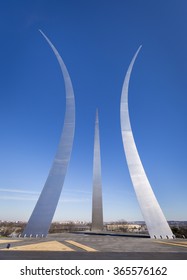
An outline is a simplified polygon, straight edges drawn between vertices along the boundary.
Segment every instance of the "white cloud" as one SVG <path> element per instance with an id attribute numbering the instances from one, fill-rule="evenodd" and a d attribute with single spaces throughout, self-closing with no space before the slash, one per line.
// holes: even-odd
<path id="1" fill-rule="evenodd" d="M 37 199 L 37 197 L 22 196 L 13 196 L 3 195 L 1 196 L 0 194 L 0 200 L 18 200 L 29 201 L 27 200 L 32 201 L 36 201 Z"/>
<path id="2" fill-rule="evenodd" d="M 90 202 L 91 200 L 92 199 L 84 198 L 86 199 L 82 198 L 62 198 L 60 201 L 60 203 L 66 203 L 73 202 L 77 203 Z"/>
<path id="3" fill-rule="evenodd" d="M 0 200 L 15 200 L 20 201 L 18 200 L 27 201 L 37 201 L 37 200 L 39 196 L 40 192 L 36 191 L 32 191 L 20 189 L 14 189 L 4 188 L 0 188 Z M 60 198 L 60 203 L 67 203 L 72 202 L 77 203 L 90 202 L 90 196 L 91 192 L 84 191 L 80 190 L 70 190 L 66 191 L 63 191 L 62 196 L 61 200 Z M 81 198 L 80 196 L 81 193 Z M 85 196 L 86 194 L 86 198 Z"/>
<path id="4" fill-rule="evenodd" d="M 30 194 L 35 194 L 36 195 L 37 194 L 38 196 L 39 192 L 35 191 L 31 191 L 20 189 L 14 189 L 4 188 L 0 188 L 0 192 L 6 192 L 15 193 Z"/>
<path id="5" fill-rule="evenodd" d="M 33 201 L 37 200 L 39 195 L 39 192 L 35 191 L 31 191 L 20 189 L 14 189 L 4 188 L 0 188 L 0 200 L 18 200 Z"/>

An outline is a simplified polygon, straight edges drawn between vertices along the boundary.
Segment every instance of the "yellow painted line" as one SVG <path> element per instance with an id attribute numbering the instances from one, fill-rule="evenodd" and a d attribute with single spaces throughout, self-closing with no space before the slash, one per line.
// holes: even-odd
<path id="1" fill-rule="evenodd" d="M 79 243 L 71 240 L 65 240 L 66 242 L 80 248 L 86 251 L 91 252 L 96 252 L 98 251 L 94 249 L 85 245 Z"/>
<path id="2" fill-rule="evenodd" d="M 180 241 L 182 242 L 177 242 L 177 244 L 183 244 L 187 245 L 187 242 L 184 242 Z"/>
<path id="3" fill-rule="evenodd" d="M 187 248 L 187 244 L 185 242 L 177 243 L 169 242 L 159 241 L 155 241 L 156 243 L 165 244 L 173 246 L 177 246 L 186 247 Z M 182 245 L 185 244 L 186 244 L 186 245 Z"/>
<path id="4" fill-rule="evenodd" d="M 55 241 L 50 241 L 48 242 L 42 242 L 33 244 L 25 245 L 21 246 L 11 247 L 8 249 L 2 249 L 0 250 L 5 250 L 26 251 L 76 251 L 69 247 L 59 242 Z"/>
<path id="5" fill-rule="evenodd" d="M 15 242 L 19 242 L 22 240 L 14 240 L 10 239 L 12 240 L 6 239 L 0 239 L 0 244 L 8 243 L 6 244 L 10 243 Z"/>

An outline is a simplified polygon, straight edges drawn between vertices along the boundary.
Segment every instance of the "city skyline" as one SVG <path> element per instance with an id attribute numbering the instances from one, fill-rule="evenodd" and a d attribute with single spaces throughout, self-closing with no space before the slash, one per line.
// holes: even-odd
<path id="1" fill-rule="evenodd" d="M 139 45 L 143 44 L 140 56 L 133 71 L 129 91 L 129 108 L 133 132 L 143 165 L 151 182 L 153 189 L 167 220 L 186 220 L 187 207 L 185 198 L 187 194 L 186 182 L 187 154 L 186 140 L 187 136 L 186 122 L 187 84 L 186 73 L 187 63 L 186 54 L 187 40 L 185 36 L 187 21 L 185 14 L 186 1 L 159 1 L 152 3 L 145 1 L 90 1 L 71 1 L 41 1 L 26 3 L 22 1 L 2 4 L 0 30 L 2 39 L 0 61 L 1 81 L 0 85 L 1 99 L 0 122 L 1 133 L 0 150 L 0 219 L 21 220 L 27 221 L 43 187 L 53 159 L 63 124 L 65 109 L 64 87 L 58 66 L 50 49 L 46 49 L 46 44 L 37 29 L 42 29 L 49 37 L 60 52 L 69 71 L 74 87 L 77 119 L 72 156 L 54 220 L 91 220 L 92 180 L 92 157 L 93 153 L 95 110 L 99 108 L 100 120 L 100 132 L 102 167 L 103 204 L 103 221 L 118 220 L 143 220 L 128 173 L 120 131 L 120 99 L 124 76 L 132 57 Z"/>

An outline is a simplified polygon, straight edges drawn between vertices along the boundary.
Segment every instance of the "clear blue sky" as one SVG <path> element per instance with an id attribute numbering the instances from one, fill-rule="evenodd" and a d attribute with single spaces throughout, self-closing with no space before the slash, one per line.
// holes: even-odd
<path id="1" fill-rule="evenodd" d="M 120 130 L 120 101 L 122 85 L 126 71 L 133 56 L 139 45 L 143 45 L 134 67 L 130 82 L 129 97 L 129 105 L 132 128 L 141 159 L 153 189 L 167 219 L 172 220 L 187 220 L 187 129 L 186 125 L 187 115 L 187 2 L 183 0 L 151 0 L 61 0 L 13 1 L 7 0 L 0 3 L 0 121 L 0 219 L 28 220 L 44 184 L 56 150 L 64 120 L 65 101 L 64 84 L 56 58 L 37 29 L 42 29 L 55 45 L 64 60 L 72 80 L 76 101 L 76 128 L 72 155 L 65 182 L 54 220 L 91 220 L 91 205 L 93 150 L 95 111 L 99 108 L 104 216 L 105 221 L 124 219 L 130 221 L 143 219 L 135 196 L 127 168 Z"/>

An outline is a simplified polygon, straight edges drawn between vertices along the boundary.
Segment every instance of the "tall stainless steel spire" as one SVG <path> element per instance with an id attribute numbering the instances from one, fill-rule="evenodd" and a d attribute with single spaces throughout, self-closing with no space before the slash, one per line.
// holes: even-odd
<path id="1" fill-rule="evenodd" d="M 101 173 L 101 165 L 100 146 L 99 129 L 99 125 L 98 110 L 96 113 L 95 129 L 94 148 L 93 170 L 93 185 L 92 204 L 92 228 L 91 226 L 92 231 L 102 231 L 103 229 L 103 215 L 102 196 L 102 192 Z"/>
<path id="2" fill-rule="evenodd" d="M 64 80 L 65 85 L 66 99 L 66 109 L 65 116 L 64 125 L 60 140 L 54 160 L 47 179 L 43 189 L 35 207 L 31 216 L 22 235 L 25 236 L 41 236 L 45 237 L 47 234 L 59 199 L 63 185 L 72 149 L 74 135 L 75 123 L 75 105 L 74 94 L 72 85 L 71 80 L 66 67 L 61 57 L 58 52 L 54 46 L 44 33 L 40 31 L 52 49 L 59 63 Z"/>
<path id="3" fill-rule="evenodd" d="M 133 58 L 131 62 L 127 71 L 123 85 L 121 99 L 120 115 L 121 121 L 121 130 L 124 148 L 126 156 L 127 163 L 130 175 L 140 207 L 151 238 L 173 238 L 173 234 L 158 203 L 146 175 L 138 153 L 134 139 L 132 131 L 129 117 L 128 102 L 128 89 L 131 72 L 135 61 L 138 54 L 142 46 L 140 46 Z"/>

